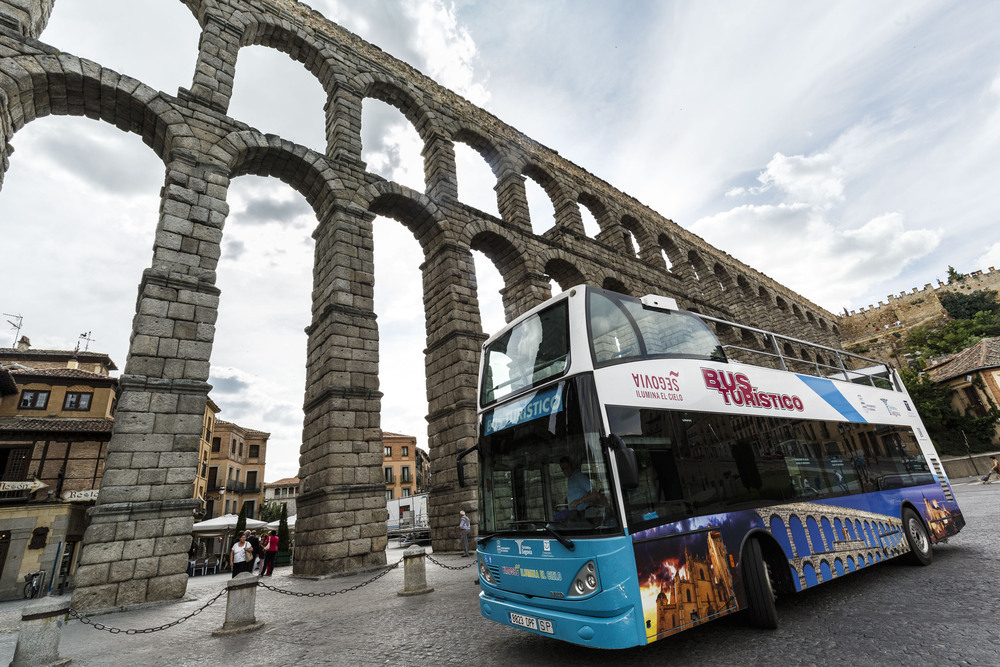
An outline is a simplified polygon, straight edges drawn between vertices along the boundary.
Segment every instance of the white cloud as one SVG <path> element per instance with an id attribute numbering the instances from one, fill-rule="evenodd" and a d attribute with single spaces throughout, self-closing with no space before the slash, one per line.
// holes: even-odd
<path id="1" fill-rule="evenodd" d="M 767 166 L 766 170 L 758 178 L 764 190 L 774 187 L 779 188 L 795 201 L 808 203 L 821 206 L 831 206 L 843 197 L 843 170 L 838 166 L 834 157 L 827 153 L 810 156 L 786 156 L 777 152 Z"/>

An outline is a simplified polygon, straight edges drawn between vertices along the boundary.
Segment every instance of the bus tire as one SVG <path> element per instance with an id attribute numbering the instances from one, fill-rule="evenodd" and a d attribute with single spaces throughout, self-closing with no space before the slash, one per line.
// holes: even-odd
<path id="1" fill-rule="evenodd" d="M 915 511 L 909 508 L 905 508 L 902 513 L 903 531 L 910 550 L 910 555 L 909 559 L 912 564 L 925 566 L 931 564 L 933 556 L 930 538 L 926 528 L 919 516 Z"/>
<path id="2" fill-rule="evenodd" d="M 751 537 L 747 542 L 741 564 L 741 569 L 747 601 L 746 618 L 751 626 L 759 628 L 774 629 L 778 626 L 777 610 L 775 605 L 776 597 L 768 565 L 764 558 L 759 539 Z"/>

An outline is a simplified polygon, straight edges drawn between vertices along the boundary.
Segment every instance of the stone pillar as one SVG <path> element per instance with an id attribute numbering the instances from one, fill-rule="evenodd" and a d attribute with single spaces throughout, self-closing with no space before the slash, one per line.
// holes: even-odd
<path id="1" fill-rule="evenodd" d="M 64 624 L 62 619 L 68 612 L 70 607 L 69 598 L 46 598 L 30 603 L 22 609 L 22 617 L 14 655 L 9 667 L 55 667 L 70 664 L 71 658 L 59 658 L 59 647 L 61 630 Z"/>
<path id="2" fill-rule="evenodd" d="M 525 176 L 509 171 L 500 176 L 494 189 L 497 193 L 498 210 L 502 219 L 512 225 L 519 232 L 531 235 L 532 231 L 530 216 L 525 187 Z"/>
<path id="3" fill-rule="evenodd" d="M 521 314 L 540 304 L 552 296 L 550 284 L 546 276 L 539 273 L 527 272 L 520 276 L 509 280 L 501 292 L 505 313 L 505 319 L 508 323 Z"/>
<path id="4" fill-rule="evenodd" d="M 413 545 L 406 550 L 403 555 L 404 577 L 404 589 L 396 593 L 400 596 L 413 596 L 433 592 L 433 588 L 427 586 L 426 575 L 426 549 L 417 545 Z"/>
<path id="5" fill-rule="evenodd" d="M 373 304 L 374 267 L 372 229 L 373 214 L 357 208 L 337 207 L 323 218 L 314 235 L 316 242 L 312 321 L 308 329 L 307 379 L 303 441 L 300 459 L 301 494 L 297 497 L 296 548 L 293 570 L 297 576 L 318 576 L 369 569 L 385 566 L 386 528 L 385 486 L 382 470 L 383 449 L 379 418 L 382 394 L 378 391 L 378 334 Z"/>
<path id="6" fill-rule="evenodd" d="M 227 601 L 225 621 L 223 626 L 212 631 L 212 636 L 228 636 L 247 633 L 258 630 L 265 625 L 263 621 L 257 621 L 255 614 L 256 591 L 260 577 L 248 572 L 242 572 L 227 582 Z"/>
<path id="7" fill-rule="evenodd" d="M 177 599 L 185 594 L 187 557 L 195 511 L 201 503 L 192 497 L 199 443 L 208 391 L 209 362 L 215 329 L 220 291 L 214 285 L 223 221 L 228 210 L 224 200 L 228 179 L 212 169 L 186 159 L 173 162 L 168 170 L 154 248 L 153 267 L 145 271 L 140 286 L 128 358 L 120 383 L 120 397 L 97 504 L 88 510 L 90 524 L 86 530 L 72 603 L 76 610 L 96 610 L 141 603 Z"/>
<path id="8" fill-rule="evenodd" d="M 458 453 L 474 445 L 477 439 L 476 424 L 478 368 L 481 346 L 486 337 L 482 332 L 476 289 L 474 264 L 470 249 L 446 241 L 427 249 L 427 258 L 422 265 L 427 343 L 425 355 L 428 407 L 428 437 L 432 474 L 428 508 L 432 542 L 436 551 L 454 551 L 460 549 L 459 511 L 464 509 L 472 521 L 474 535 L 477 522 L 478 506 L 475 486 L 458 487 L 456 459 Z M 478 464 L 473 456 L 465 459 L 466 478 L 473 482 L 478 476 Z"/>
<path id="9" fill-rule="evenodd" d="M 423 151 L 426 191 L 429 196 L 439 202 L 448 201 L 456 201 L 458 197 L 457 172 L 454 145 L 449 139 L 434 133 L 425 144 Z"/>
<path id="10" fill-rule="evenodd" d="M 232 94 L 238 53 L 243 36 L 243 29 L 226 21 L 214 14 L 208 13 L 205 19 L 205 24 L 200 38 L 198 59 L 196 64 L 194 79 L 190 91 L 181 91 L 183 97 L 187 97 L 221 113 L 227 113 Z"/>
<path id="11" fill-rule="evenodd" d="M 0 0 L 0 27 L 4 27 L 19 33 L 22 37 L 38 39 L 47 25 L 52 9 L 54 0 Z"/>
<path id="12" fill-rule="evenodd" d="M 348 86 L 337 82 L 324 109 L 326 120 L 327 156 L 346 162 L 363 172 L 367 167 L 361 158 L 362 152 L 361 133 L 363 98 L 359 92 Z"/>

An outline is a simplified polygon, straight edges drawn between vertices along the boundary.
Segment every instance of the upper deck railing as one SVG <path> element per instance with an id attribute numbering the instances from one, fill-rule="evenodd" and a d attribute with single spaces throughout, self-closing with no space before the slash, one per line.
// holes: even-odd
<path id="1" fill-rule="evenodd" d="M 886 363 L 842 350 L 741 324 L 700 314 L 695 315 L 702 320 L 716 325 L 716 334 L 723 338 L 728 327 L 741 332 L 741 337 L 744 341 L 751 340 L 761 344 L 760 348 L 723 343 L 722 347 L 730 361 L 794 372 L 817 377 L 868 385 L 886 390 L 901 391 L 890 368 Z M 808 350 L 815 359 L 804 359 L 795 355 L 794 347 L 801 351 Z"/>

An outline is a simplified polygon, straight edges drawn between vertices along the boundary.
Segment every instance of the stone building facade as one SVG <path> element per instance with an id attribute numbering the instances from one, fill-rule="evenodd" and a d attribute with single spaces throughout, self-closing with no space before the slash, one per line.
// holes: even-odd
<path id="1" fill-rule="evenodd" d="M 104 460 L 112 433 L 118 381 L 108 373 L 117 368 L 108 355 L 91 352 L 31 349 L 24 338 L 18 348 L 0 348 L 0 600 L 21 598 L 24 575 L 40 569 L 46 571 L 45 588 L 60 591 L 73 585 L 85 524 L 85 512 L 94 502 L 104 474 Z M 117 570 L 115 576 L 126 578 L 132 573 Z"/>
<path id="2" fill-rule="evenodd" d="M 482 333 L 472 250 L 482 251 L 500 270 L 505 313 L 509 319 L 550 297 L 550 278 L 563 288 L 584 282 L 633 294 L 658 293 L 676 298 L 680 306 L 824 344 L 839 345 L 837 317 L 742 263 L 401 62 L 293 0 L 181 0 L 202 32 L 190 87 L 163 92 L 43 41 L 54 0 L 0 0 L 0 179 L 10 164 L 12 140 L 25 125 L 48 115 L 81 115 L 135 134 L 162 160 L 165 173 L 151 265 L 138 277 L 139 294 L 119 406 L 98 503 L 92 510 L 73 605 L 81 610 L 179 598 L 184 594 L 190 530 L 199 502 L 193 495 L 219 297 L 216 276 L 232 178 L 250 174 L 281 179 L 303 196 L 316 214 L 312 323 L 307 328 L 307 368 L 294 569 L 297 575 L 323 575 L 379 567 L 385 563 L 385 510 L 378 370 L 378 329 L 373 304 L 373 219 L 383 215 L 406 227 L 421 244 L 425 320 L 428 442 L 432 471 L 430 522 L 436 550 L 459 548 L 450 523 L 459 508 L 476 504 L 473 488 L 458 488 L 454 457 L 476 441 L 476 377 Z M 271 48 L 302 64 L 325 92 L 326 148 L 322 153 L 257 130 L 227 114 L 241 48 L 256 45 Z M 367 98 L 394 105 L 412 124 L 423 143 L 425 186 L 420 192 L 371 174 L 361 158 L 361 107 Z M 499 218 L 480 211 L 457 199 L 455 142 L 473 147 L 495 174 Z M 539 236 L 532 232 L 524 184 L 528 177 L 539 183 L 552 201 L 557 225 Z M 592 238 L 583 231 L 581 205 L 591 212 L 602 230 Z M 112 576 L 112 563 L 134 572 L 126 581 Z"/>

